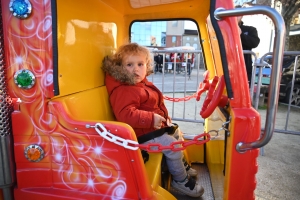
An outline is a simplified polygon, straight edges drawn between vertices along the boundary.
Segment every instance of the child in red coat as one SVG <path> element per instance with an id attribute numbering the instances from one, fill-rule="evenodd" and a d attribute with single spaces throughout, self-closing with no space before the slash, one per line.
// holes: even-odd
<path id="1" fill-rule="evenodd" d="M 129 124 L 134 130 L 138 138 L 143 136 L 148 133 L 168 127 L 171 123 L 171 119 L 165 106 L 163 96 L 160 90 L 145 78 L 152 73 L 151 56 L 147 48 L 140 46 L 134 42 L 120 47 L 115 54 L 110 57 L 107 57 L 103 62 L 103 69 L 106 73 L 106 85 L 109 95 L 112 108 L 115 116 L 117 120 Z M 194 179 L 190 178 L 182 161 L 183 157 L 183 151 L 178 151 L 164 150 L 163 152 L 166 158 L 166 162 L 169 170 L 173 177 L 172 186 L 187 195 L 194 197 L 198 197 L 202 195 L 204 190 Z M 175 138 L 167 133 L 163 133 L 162 135 L 150 139 L 142 144 L 156 143 L 160 143 L 161 145 L 168 146 L 173 142 L 177 141 Z M 189 170 L 193 173 L 193 168 Z"/>

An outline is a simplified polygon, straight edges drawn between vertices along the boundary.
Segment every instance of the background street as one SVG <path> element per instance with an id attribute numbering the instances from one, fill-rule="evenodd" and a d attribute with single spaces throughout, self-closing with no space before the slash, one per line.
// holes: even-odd
<path id="1" fill-rule="evenodd" d="M 274 132 L 272 139 L 263 149 L 264 155 L 260 155 L 258 158 L 258 172 L 256 176 L 257 180 L 257 185 L 255 193 L 257 200 L 296 200 L 300 199 L 300 191 L 299 187 L 300 183 L 300 135 L 294 135 Z M 178 74 L 170 73 L 164 75 L 159 72 L 149 77 L 149 80 L 154 82 L 156 86 L 165 92 L 165 96 L 175 97 L 180 98 L 190 96 L 195 93 L 199 84 L 203 79 L 202 75 L 205 70 L 200 70 L 197 76 L 197 70 L 193 70 L 190 78 L 183 73 Z M 192 122 L 172 121 L 179 124 L 183 133 L 192 134 L 203 133 L 203 123 L 199 122 L 203 120 L 199 114 L 205 94 L 203 94 L 199 103 L 194 98 L 188 101 L 192 102 L 177 102 L 165 101 L 169 112 L 173 119 L 176 118 L 185 119 L 185 121 L 199 121 L 198 123 Z M 287 126 L 287 130 L 296 131 L 300 132 L 299 109 L 300 108 L 291 106 L 288 123 L 287 125 L 286 122 L 288 106 L 284 104 L 279 103 L 275 124 L 275 129 L 285 130 L 285 126 Z M 261 127 L 264 128 L 264 126 L 266 115 L 266 108 L 259 108 L 258 111 L 261 115 Z M 172 94 L 173 89 L 182 92 Z M 185 87 L 188 92 L 184 94 L 183 92 Z M 173 82 L 173 77 L 175 77 L 176 83 Z M 162 79 L 164 83 L 164 87 L 162 83 Z"/>

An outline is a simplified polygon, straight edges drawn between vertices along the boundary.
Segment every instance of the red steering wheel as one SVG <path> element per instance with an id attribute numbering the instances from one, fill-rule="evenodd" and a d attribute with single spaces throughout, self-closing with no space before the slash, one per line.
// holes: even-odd
<path id="1" fill-rule="evenodd" d="M 206 118 L 210 116 L 217 106 L 219 106 L 224 107 L 227 103 L 228 97 L 224 95 L 223 94 L 223 93 L 225 86 L 224 76 L 222 75 L 220 78 L 216 76 L 214 78 L 211 84 L 210 84 L 208 92 L 203 104 L 202 109 L 199 114 L 203 117 L 201 118 Z M 217 85 L 218 82 L 218 87 Z"/>

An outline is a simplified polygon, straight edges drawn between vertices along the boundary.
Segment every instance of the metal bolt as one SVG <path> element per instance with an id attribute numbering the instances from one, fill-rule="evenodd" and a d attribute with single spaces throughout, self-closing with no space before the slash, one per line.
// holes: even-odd
<path id="1" fill-rule="evenodd" d="M 84 126 L 87 128 L 95 128 L 95 126 L 87 124 Z"/>

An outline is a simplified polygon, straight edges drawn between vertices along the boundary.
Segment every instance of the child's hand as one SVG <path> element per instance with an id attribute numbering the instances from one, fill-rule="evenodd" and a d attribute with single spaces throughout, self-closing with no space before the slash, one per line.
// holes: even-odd
<path id="1" fill-rule="evenodd" d="M 158 114 L 154 113 L 154 128 L 156 129 L 160 129 L 162 125 L 162 122 L 166 121 L 164 117 L 163 117 Z"/>

